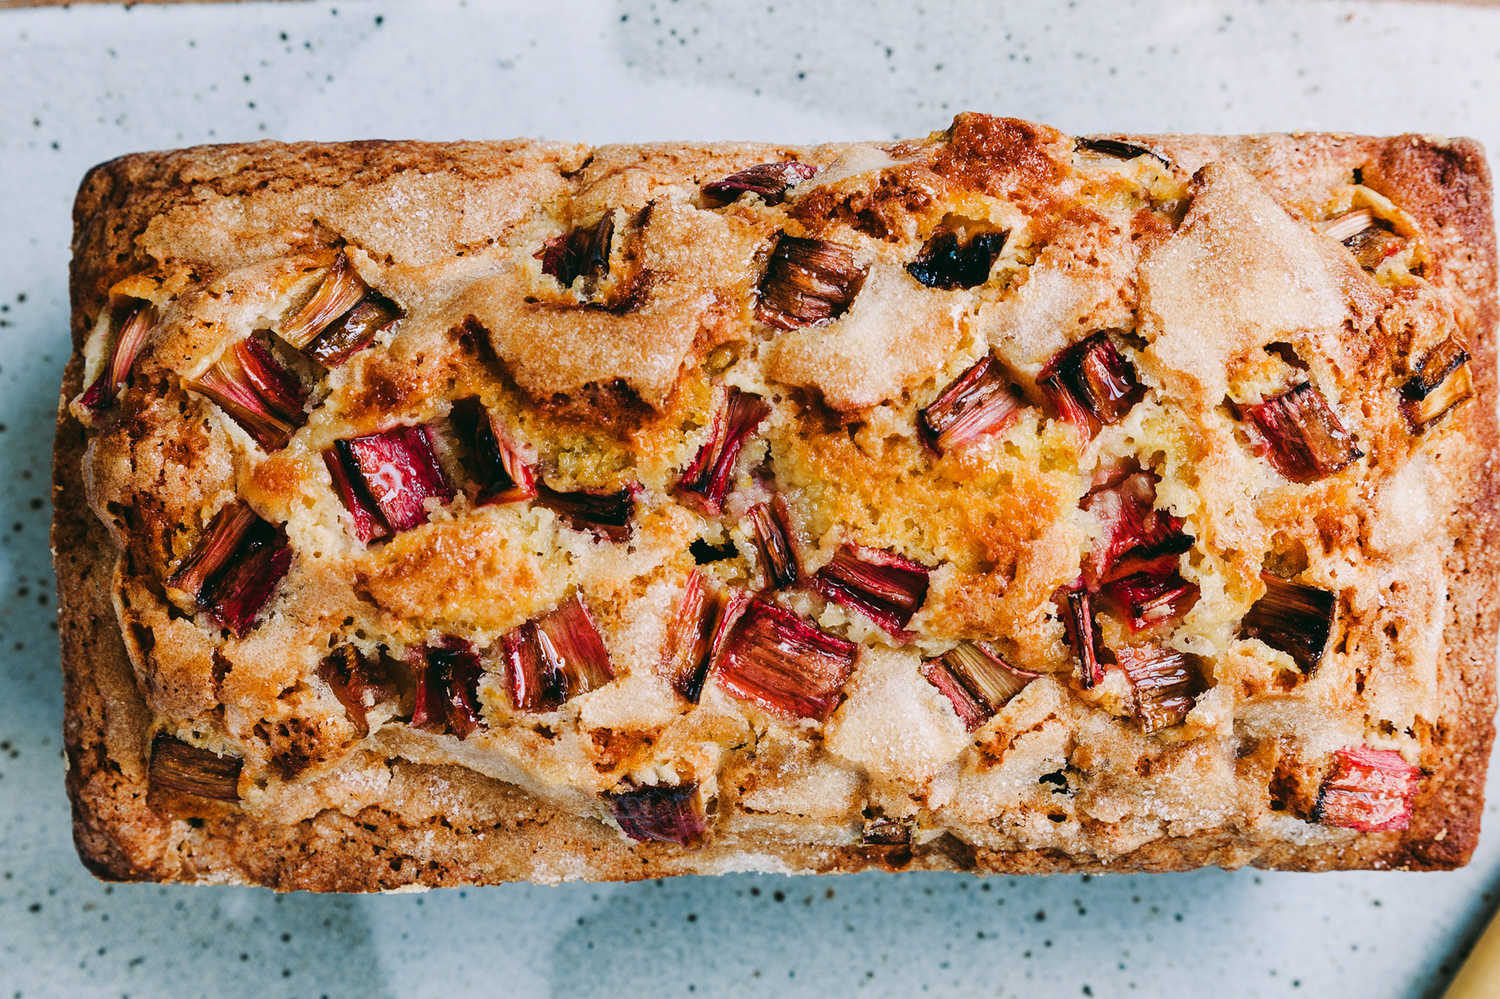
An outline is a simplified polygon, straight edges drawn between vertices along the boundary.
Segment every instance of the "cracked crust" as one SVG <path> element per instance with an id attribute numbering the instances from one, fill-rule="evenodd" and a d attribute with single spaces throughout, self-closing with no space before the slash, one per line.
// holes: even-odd
<path id="1" fill-rule="evenodd" d="M 1315 136 L 1126 137 L 1160 151 L 1190 174 L 1205 164 L 1236 160 L 1283 204 L 1310 204 L 1337 178 L 1361 168 L 1365 185 L 1397 202 L 1421 227 L 1434 263 L 1428 279 L 1449 298 L 1470 352 L 1477 402 L 1468 406 L 1454 449 L 1452 546 L 1440 565 L 1449 586 L 1437 663 L 1431 731 L 1422 736 L 1424 781 L 1406 832 L 1323 838 L 1244 830 L 1230 821 L 1104 853 L 1008 846 L 947 831 L 902 853 L 863 848 L 827 835 L 837 820 L 735 825 L 697 851 L 628 841 L 596 819 L 464 766 L 460 758 L 387 732 L 306 780 L 313 800 L 330 802 L 294 822 L 221 804 L 147 802 L 147 755 L 166 695 L 144 689 L 125 647 L 115 605 L 117 541 L 89 505 L 84 479 L 89 436 L 67 407 L 83 386 L 84 344 L 110 288 L 156 259 L 173 258 L 222 273 L 342 238 L 371 254 L 419 264 L 456 251 L 480 254 L 526 224 L 530 205 L 566 201 L 565 213 L 581 220 L 615 204 L 646 204 L 680 175 L 711 176 L 744 164 L 797 156 L 828 168 L 845 150 L 752 146 L 607 148 L 521 142 L 439 145 L 419 143 L 212 147 L 127 157 L 90 170 L 76 200 L 72 279 L 74 356 L 65 373 L 54 458 L 54 549 L 66 701 L 65 736 L 77 850 L 92 871 L 108 879 L 256 883 L 282 890 L 362 891 L 517 880 L 627 879 L 736 870 L 830 872 L 899 867 L 1017 873 L 1259 866 L 1301 870 L 1360 868 L 1445 869 L 1466 863 L 1477 841 L 1495 706 L 1497 487 L 1491 470 L 1496 446 L 1495 250 L 1488 172 L 1478 145 L 1467 140 Z M 681 296 L 662 296 L 662 312 L 592 359 L 543 359 L 531 374 L 513 365 L 509 375 L 548 406 L 589 409 L 612 403 L 602 373 L 625 371 L 632 405 L 672 405 L 682 392 L 677 366 L 708 351 L 738 319 L 723 303 L 752 292 L 723 260 L 752 260 L 755 240 L 730 232 L 667 229 L 657 270 L 684 274 L 697 265 L 673 248 L 697 244 L 716 264 L 688 282 L 698 286 L 731 275 L 702 305 L 681 312 Z M 898 177 L 893 192 L 796 208 L 802 214 L 862 219 L 868 230 L 893 239 L 940 182 L 961 182 L 995 197 L 1035 206 L 1061 198 L 1049 149 L 1063 138 L 1041 126 L 968 116 L 926 175 Z M 393 412 L 422 398 L 432 383 L 396 372 L 366 402 L 370 413 Z M 663 321 L 691 330 L 648 365 L 628 359 Z M 509 330 L 528 320 L 508 302 L 480 294 L 464 306 Z M 429 207 L 421 227 L 390 227 L 391 205 L 412 198 Z M 421 310 L 421 277 L 387 273 L 412 312 Z M 1043 206 L 1058 228 L 1043 235 L 1067 246 L 1077 221 Z M 741 780 L 747 801 L 764 773 Z M 978 588 L 954 604 L 994 599 Z M 916 143 L 883 153 L 899 161 Z M 512 359 L 533 334 L 501 352 Z M 744 775 L 721 773 L 721 787 Z"/>

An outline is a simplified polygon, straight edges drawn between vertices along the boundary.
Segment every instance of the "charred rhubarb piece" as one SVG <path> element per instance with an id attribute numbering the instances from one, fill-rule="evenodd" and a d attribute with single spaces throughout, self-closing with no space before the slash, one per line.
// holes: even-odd
<path id="1" fill-rule="evenodd" d="M 848 309 L 862 285 L 865 273 L 847 247 L 824 240 L 791 236 L 781 233 L 760 284 L 755 313 L 758 320 L 782 329 L 791 329 L 836 318 Z"/>
<path id="2" fill-rule="evenodd" d="M 1335 752 L 1335 768 L 1320 788 L 1315 816 L 1320 823 L 1367 832 L 1398 831 L 1408 828 L 1412 812 L 1412 799 L 1420 781 L 1421 771 L 1410 764 L 1397 752 L 1361 746 L 1340 749 Z"/>
<path id="3" fill-rule="evenodd" d="M 988 280 L 991 269 L 1002 251 L 1008 236 L 1008 232 L 987 232 L 975 234 L 966 242 L 961 244 L 957 233 L 947 227 L 938 227 L 927 240 L 916 259 L 907 265 L 908 272 L 920 283 L 928 287 L 946 289 L 968 288 L 983 284 Z"/>
<path id="4" fill-rule="evenodd" d="M 1100 641 L 1095 620 L 1091 593 L 1082 589 L 1071 589 L 1064 592 L 1062 601 L 1063 621 L 1068 643 L 1074 655 L 1076 675 L 1083 689 L 1090 689 L 1103 680 L 1103 670 L 1100 658 Z"/>
<path id="5" fill-rule="evenodd" d="M 1365 454 L 1329 407 L 1321 392 L 1310 383 L 1303 382 L 1282 395 L 1240 408 L 1242 417 L 1250 421 L 1264 443 L 1267 458 L 1280 474 L 1293 481 L 1304 483 L 1335 474 Z"/>
<path id="6" fill-rule="evenodd" d="M 364 300 L 370 289 L 349 262 L 345 252 L 341 250 L 335 258 L 324 278 L 308 300 L 277 332 L 281 339 L 298 350 L 304 350 L 337 320 L 346 315 Z"/>
<path id="7" fill-rule="evenodd" d="M 1123 611 L 1132 630 L 1137 631 L 1180 617 L 1196 600 L 1199 594 L 1198 586 L 1183 579 L 1176 570 L 1165 573 L 1139 572 L 1104 584 L 1101 591 Z"/>
<path id="8" fill-rule="evenodd" d="M 921 675 L 951 701 L 958 716 L 970 732 L 978 729 L 1038 675 L 1015 669 L 985 645 L 972 642 L 962 642 L 940 656 L 925 662 L 920 668 Z"/>
<path id="9" fill-rule="evenodd" d="M 243 765 L 241 757 L 221 756 L 209 750 L 193 746 L 165 733 L 158 733 L 152 741 L 148 772 L 149 791 L 153 794 L 165 792 L 229 802 L 238 802 L 238 781 Z"/>
<path id="10" fill-rule="evenodd" d="M 126 314 L 119 327 L 110 356 L 99 376 L 79 398 L 79 404 L 90 411 L 98 411 L 108 407 L 128 377 L 136 359 L 145 345 L 156 318 L 155 308 L 149 302 L 137 302 Z"/>
<path id="11" fill-rule="evenodd" d="M 733 173 L 717 181 L 704 184 L 700 190 L 705 197 L 719 203 L 728 203 L 743 193 L 757 194 L 768 204 L 774 205 L 782 202 L 788 189 L 796 184 L 813 176 L 818 170 L 814 166 L 792 160 L 758 164 Z"/>
<path id="12" fill-rule="evenodd" d="M 600 687 L 614 678 L 609 656 L 590 613 L 576 594 L 547 615 L 527 622 L 506 635 L 502 642 L 513 703 L 518 710 L 537 712 L 554 711 L 572 697 Z"/>
<path id="13" fill-rule="evenodd" d="M 305 393 L 296 378 L 279 364 L 271 352 L 253 338 L 244 338 L 226 350 L 217 361 L 188 385 L 213 401 L 267 452 L 283 447 L 294 430 L 305 422 Z"/>
<path id="14" fill-rule="evenodd" d="M 1429 353 L 1417 371 L 1403 386 L 1401 408 L 1413 434 L 1421 433 L 1438 421 L 1456 406 L 1473 396 L 1472 380 L 1468 366 L 1469 356 L 1462 343 L 1451 335 Z"/>
<path id="15" fill-rule="evenodd" d="M 290 567 L 291 551 L 282 532 L 259 517 L 243 500 L 235 500 L 219 510 L 196 545 L 167 580 L 167 585 L 183 592 L 220 625 L 240 637 L 248 631 Z"/>
<path id="16" fill-rule="evenodd" d="M 1107 138 L 1083 137 L 1076 140 L 1076 148 L 1108 157 L 1127 161 L 1143 156 L 1149 156 L 1170 169 L 1172 163 L 1165 157 L 1145 147 L 1121 140 Z"/>
<path id="17" fill-rule="evenodd" d="M 1049 362 L 1040 375 L 1038 384 L 1060 417 L 1091 437 L 1103 426 L 1117 423 L 1144 395 L 1144 388 L 1137 379 L 1133 366 L 1119 352 L 1108 331 L 1100 331 L 1061 352 Z"/>
<path id="18" fill-rule="evenodd" d="M 770 407 L 759 396 L 731 387 L 716 390 L 717 403 L 709 430 L 709 437 L 683 472 L 677 488 L 677 494 L 706 515 L 715 516 L 722 512 L 723 501 L 732 484 L 735 462 L 747 438 L 770 413 Z"/>
<path id="19" fill-rule="evenodd" d="M 425 426 L 401 426 L 384 432 L 338 441 L 324 456 L 335 487 L 354 520 L 356 534 L 363 542 L 414 528 L 428 521 L 426 501 L 435 498 L 447 503 L 455 494 L 437 461 Z"/>
<path id="20" fill-rule="evenodd" d="M 664 842 L 686 847 L 700 847 L 707 837 L 708 819 L 700 787 L 695 781 L 680 785 L 644 785 L 603 795 L 606 806 L 624 834 L 637 842 Z"/>
<path id="21" fill-rule="evenodd" d="M 912 817 L 889 817 L 881 815 L 865 817 L 860 834 L 859 845 L 867 848 L 890 849 L 910 848 L 915 823 Z"/>
<path id="22" fill-rule="evenodd" d="M 1256 639 L 1290 656 L 1305 675 L 1311 673 L 1320 662 L 1332 629 L 1336 599 L 1332 592 L 1283 579 L 1268 572 L 1261 572 L 1261 578 L 1267 588 L 1265 594 L 1252 605 L 1242 622 L 1243 637 Z"/>
<path id="23" fill-rule="evenodd" d="M 543 273 L 555 278 L 565 288 L 569 288 L 581 277 L 587 282 L 596 281 L 608 275 L 614 224 L 613 212 L 606 212 L 594 225 L 577 227 L 547 241 L 536 256 L 541 262 Z"/>
<path id="24" fill-rule="evenodd" d="M 747 516 L 754 532 L 758 555 L 767 589 L 783 589 L 794 584 L 801 576 L 801 567 L 796 548 L 788 509 L 783 498 L 779 494 L 767 502 L 758 504 L 748 511 Z"/>
<path id="25" fill-rule="evenodd" d="M 413 727 L 450 732 L 462 740 L 485 725 L 479 708 L 478 685 L 484 670 L 471 642 L 449 636 L 437 645 L 412 651 L 412 666 L 416 681 L 416 690 L 411 723 Z"/>
<path id="26" fill-rule="evenodd" d="M 536 498 L 541 505 L 555 512 L 577 530 L 588 530 L 611 541 L 620 542 L 627 540 L 639 485 L 633 483 L 613 492 L 576 491 L 560 492 L 539 481 L 536 485 Z"/>
<path id="27" fill-rule="evenodd" d="M 704 683 L 716 655 L 721 649 L 729 630 L 750 599 L 748 594 L 740 590 L 724 593 L 709 588 L 702 573 L 695 569 L 689 575 L 675 616 L 670 623 L 663 658 L 663 669 L 677 692 L 690 703 L 697 703 Z"/>
<path id="28" fill-rule="evenodd" d="M 851 674 L 858 651 L 857 644 L 826 633 L 789 610 L 758 598 L 751 601 L 735 623 L 716 659 L 714 674 L 721 685 L 733 696 L 759 704 L 767 710 L 791 719 L 812 718 L 825 721 L 839 702 L 843 686 Z"/>
<path id="29" fill-rule="evenodd" d="M 370 344 L 377 336 L 400 318 L 401 314 L 395 305 L 382 297 L 372 293 L 355 307 L 316 337 L 305 349 L 306 353 L 328 368 L 336 367 Z"/>
<path id="30" fill-rule="evenodd" d="M 991 354 L 987 354 L 951 384 L 927 407 L 918 413 L 918 426 L 924 438 L 938 453 L 943 454 L 971 443 L 985 436 L 1002 432 L 1014 422 L 1023 405 L 1021 398 L 1015 393 L 1000 363 Z"/>
<path id="31" fill-rule="evenodd" d="M 382 701 L 394 697 L 395 689 L 379 662 L 370 660 L 352 645 L 342 645 L 321 662 L 317 673 L 344 708 L 360 737 L 368 736 L 369 728 L 367 717 L 369 710 Z"/>
<path id="32" fill-rule="evenodd" d="M 1189 655 L 1172 650 L 1143 647 L 1116 649 L 1115 656 L 1131 686 L 1133 694 L 1133 710 L 1143 732 L 1149 734 L 1181 723 L 1195 704 L 1196 697 L 1204 691 L 1204 679 L 1199 664 Z"/>
<path id="33" fill-rule="evenodd" d="M 487 409 L 474 397 L 454 403 L 450 419 L 458 436 L 468 450 L 468 472 L 478 487 L 477 503 L 506 503 L 535 497 L 537 493 L 534 471 L 498 416 Z"/>
<path id="34" fill-rule="evenodd" d="M 834 556 L 813 578 L 812 585 L 819 593 L 843 607 L 857 612 L 898 640 L 907 641 L 913 636 L 904 629 L 926 598 L 930 570 L 922 564 L 889 551 L 843 543 Z"/>

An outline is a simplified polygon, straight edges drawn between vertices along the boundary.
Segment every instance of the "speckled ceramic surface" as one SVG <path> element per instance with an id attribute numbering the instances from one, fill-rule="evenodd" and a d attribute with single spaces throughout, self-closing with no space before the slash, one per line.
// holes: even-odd
<path id="1" fill-rule="evenodd" d="M 413 2 L 0 10 L 0 630 L 0 996 L 265 996 L 645 995 L 1266 996 L 1291 994 L 1416 997 L 1437 995 L 1492 905 L 1500 871 L 1500 817 L 1492 803 L 1475 863 L 1457 874 L 1285 875 L 1212 871 L 1180 876 L 979 880 L 957 875 L 860 876 L 824 879 L 741 876 L 621 886 L 518 887 L 371 898 L 274 896 L 262 890 L 100 885 L 83 872 L 72 851 L 60 751 L 61 699 L 47 530 L 48 467 L 56 386 L 67 351 L 66 277 L 71 196 L 86 167 L 121 152 L 219 140 L 537 136 L 605 140 L 763 138 L 805 142 L 927 133 L 964 107 L 1036 118 L 1073 131 L 1419 130 L 1471 134 L 1500 149 L 1500 7 L 1390 2 L 961 4 L 827 0 L 823 2 L 498 4 Z"/>

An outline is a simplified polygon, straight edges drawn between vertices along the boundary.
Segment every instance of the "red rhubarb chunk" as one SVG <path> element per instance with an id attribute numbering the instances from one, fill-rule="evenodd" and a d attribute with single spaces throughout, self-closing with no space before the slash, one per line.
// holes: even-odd
<path id="1" fill-rule="evenodd" d="M 969 731 L 977 729 L 993 716 L 1038 674 L 1014 669 L 992 650 L 978 643 L 963 642 L 938 657 L 927 661 L 920 668 L 921 674 L 952 702 L 954 709 Z"/>
<path id="2" fill-rule="evenodd" d="M 839 702 L 843 686 L 852 672 L 858 649 L 857 644 L 826 633 L 787 610 L 758 598 L 751 600 L 727 636 L 716 661 L 715 673 L 720 684 L 733 696 L 759 704 L 770 711 L 792 719 L 804 718 L 827 719 Z"/>
<path id="3" fill-rule="evenodd" d="M 606 805 L 623 832 L 637 842 L 661 842 L 693 847 L 701 845 L 706 838 L 708 825 L 706 811 L 698 783 L 690 783 L 682 785 L 648 785 L 604 795 Z"/>
<path id="4" fill-rule="evenodd" d="M 676 691 L 689 703 L 698 703 L 705 680 L 730 628 L 748 601 L 749 595 L 737 589 L 727 593 L 711 588 L 702 573 L 695 569 L 689 575 L 675 615 L 670 623 L 663 658 L 663 669 Z"/>
<path id="5" fill-rule="evenodd" d="M 282 366 L 269 351 L 253 338 L 245 338 L 227 349 L 215 364 L 189 383 L 196 390 L 212 400 L 265 450 L 272 451 L 283 447 L 294 430 L 305 422 L 305 393 L 295 377 Z"/>
<path id="6" fill-rule="evenodd" d="M 1193 539 L 1182 531 L 1183 520 L 1156 508 L 1156 477 L 1149 472 L 1126 470 L 1093 490 L 1080 504 L 1100 525 L 1083 567 L 1084 579 L 1093 590 L 1107 582 L 1140 573 L 1166 575 L 1177 570 L 1180 554 L 1191 549 Z"/>
<path id="7" fill-rule="evenodd" d="M 1198 586 L 1185 580 L 1174 570 L 1161 574 L 1145 572 L 1133 574 L 1104 584 L 1102 592 L 1124 612 L 1132 630 L 1138 631 L 1179 617 L 1195 603 L 1199 594 Z"/>
<path id="8" fill-rule="evenodd" d="M 543 273 L 553 277 L 566 289 L 581 277 L 588 281 L 595 281 L 608 274 L 614 223 L 613 212 L 607 212 L 592 226 L 575 228 L 546 242 L 536 257 L 541 260 Z"/>
<path id="9" fill-rule="evenodd" d="M 138 302 L 128 311 L 120 325 L 110 357 L 96 380 L 79 398 L 79 404 L 93 412 L 107 407 L 128 377 L 155 324 L 156 312 L 150 303 Z"/>
<path id="10" fill-rule="evenodd" d="M 473 645 L 466 640 L 449 637 L 437 645 L 414 651 L 412 655 L 413 670 L 416 675 L 416 692 L 411 724 L 415 727 L 450 732 L 462 740 L 484 725 L 478 701 L 478 684 L 484 671 Z"/>
<path id="11" fill-rule="evenodd" d="M 241 499 L 221 507 L 196 545 L 167 580 L 167 585 L 183 592 L 218 623 L 240 637 L 248 631 L 290 567 L 291 551 L 281 530 L 258 517 Z"/>
<path id="12" fill-rule="evenodd" d="M 1015 421 L 1023 406 L 999 362 L 991 354 L 987 354 L 951 384 L 926 408 L 918 414 L 918 426 L 924 438 L 938 453 L 943 454 L 1005 430 Z"/>
<path id="13" fill-rule="evenodd" d="M 907 271 L 920 283 L 928 287 L 947 289 L 968 288 L 983 284 L 988 280 L 992 268 L 1004 247 L 1009 232 L 987 232 L 975 234 L 965 242 L 960 243 L 958 233 L 941 226 L 927 240 L 916 259 L 907 266 Z"/>
<path id="14" fill-rule="evenodd" d="M 742 193 L 758 194 L 768 204 L 779 204 L 790 187 L 813 176 L 817 171 L 816 167 L 793 160 L 758 164 L 733 173 L 717 181 L 704 184 L 701 189 L 705 197 L 718 202 L 732 201 Z"/>
<path id="15" fill-rule="evenodd" d="M 717 403 L 710 427 L 709 437 L 683 472 L 677 490 L 680 496 L 707 515 L 716 516 L 722 511 L 723 501 L 732 484 L 735 462 L 747 438 L 770 413 L 770 407 L 760 397 L 731 386 L 716 391 Z"/>
<path id="16" fill-rule="evenodd" d="M 369 732 L 367 717 L 369 710 L 382 701 L 394 696 L 396 690 L 379 662 L 367 658 L 352 645 L 339 646 L 319 665 L 318 674 L 344 708 L 359 735 L 364 738 Z"/>
<path id="17" fill-rule="evenodd" d="M 607 651 L 591 615 L 575 594 L 549 614 L 523 624 L 503 637 L 502 644 L 513 702 L 518 711 L 541 712 L 557 710 L 568 699 L 597 688 L 613 679 L 614 673 Z"/>
<path id="18" fill-rule="evenodd" d="M 1408 828 L 1412 812 L 1412 800 L 1421 776 L 1420 770 L 1410 764 L 1397 752 L 1360 746 L 1336 750 L 1334 770 L 1324 782 L 1319 793 L 1316 815 L 1320 823 L 1367 832 L 1398 831 Z"/>
<path id="19" fill-rule="evenodd" d="M 424 524 L 428 518 L 426 500 L 434 498 L 447 502 L 453 498 L 453 491 L 436 459 L 425 426 L 404 426 L 380 433 L 337 442 L 335 447 L 350 480 L 360 483 L 386 526 L 395 534 Z"/>
<path id="20" fill-rule="evenodd" d="M 1337 473 L 1364 455 L 1320 392 L 1310 383 L 1302 383 L 1283 394 L 1256 404 L 1239 407 L 1242 418 L 1247 419 L 1257 432 L 1267 458 L 1280 474 L 1293 481 L 1305 483 Z"/>
<path id="21" fill-rule="evenodd" d="M 1134 367 L 1121 355 L 1109 333 L 1101 331 L 1064 350 L 1049 363 L 1040 375 L 1038 384 L 1061 418 L 1077 426 L 1082 432 L 1091 437 L 1103 426 L 1119 422 L 1144 395 L 1144 388 L 1137 379 Z"/>
<path id="22" fill-rule="evenodd" d="M 904 629 L 925 600 L 930 570 L 922 564 L 886 550 L 846 544 L 841 545 L 830 562 L 817 572 L 812 581 L 814 588 L 826 598 L 862 615 L 895 638 L 906 641 L 913 636 Z"/>
<path id="23" fill-rule="evenodd" d="M 478 488 L 477 503 L 506 503 L 535 497 L 537 493 L 534 471 L 498 416 L 485 408 L 478 399 L 470 398 L 455 403 L 451 416 L 452 425 L 469 452 L 468 471 Z"/>

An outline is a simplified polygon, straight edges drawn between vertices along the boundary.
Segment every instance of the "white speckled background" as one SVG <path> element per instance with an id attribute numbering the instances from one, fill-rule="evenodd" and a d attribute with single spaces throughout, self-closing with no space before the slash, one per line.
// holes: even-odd
<path id="1" fill-rule="evenodd" d="M 822 2 L 495 4 L 467 2 L 308 3 L 0 11 L 0 505 L 0 996 L 203 996 L 706 995 L 1266 996 L 1295 994 L 1410 997 L 1437 996 L 1494 903 L 1500 868 L 1500 825 L 1493 805 L 1474 865 L 1456 874 L 1275 875 L 1253 872 L 1019 880 L 948 875 L 869 875 L 825 879 L 740 876 L 621 886 L 509 887 L 390 897 L 275 896 L 261 890 L 104 886 L 87 875 L 73 856 L 60 750 L 61 702 L 47 529 L 48 467 L 56 386 L 68 348 L 66 278 L 71 194 L 87 166 L 122 152 L 218 140 L 548 136 L 594 140 L 752 138 L 809 141 L 925 134 L 965 107 L 1037 118 L 1070 130 L 1420 130 L 1474 135 L 1500 149 L 1500 7 L 1372 2 L 965 4 L 826 0 Z"/>

